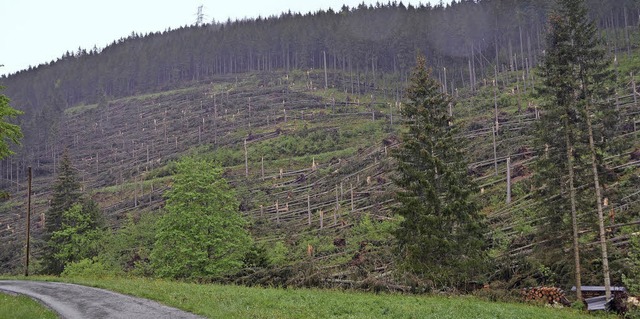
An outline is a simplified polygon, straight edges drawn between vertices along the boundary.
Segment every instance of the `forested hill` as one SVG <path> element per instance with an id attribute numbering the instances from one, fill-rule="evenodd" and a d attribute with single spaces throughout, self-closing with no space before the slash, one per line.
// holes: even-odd
<path id="1" fill-rule="evenodd" d="M 442 124 L 464 145 L 455 147 L 467 160 L 456 174 L 468 175 L 479 188 L 471 192 L 487 225 L 486 250 L 492 266 L 486 271 L 472 267 L 496 287 L 506 290 L 550 284 L 567 288 L 572 285 L 571 234 L 578 233 L 584 285 L 601 283 L 599 240 L 603 229 L 596 226 L 590 171 L 602 175 L 603 202 L 607 203 L 606 239 L 610 244 L 611 283 L 622 284 L 622 274 L 638 273 L 627 259 L 632 234 L 638 232 L 640 165 L 638 84 L 640 71 L 639 0 L 586 0 L 599 29 L 589 28 L 581 39 L 601 38 L 605 45 L 592 52 L 599 71 L 583 78 L 598 78 L 598 110 L 595 136 L 576 129 L 590 126 L 587 116 L 578 116 L 563 140 L 556 121 L 570 116 L 553 116 L 557 105 L 548 88 L 565 87 L 546 81 L 545 71 L 569 61 L 585 61 L 584 51 L 574 49 L 563 59 L 547 36 L 546 19 L 556 0 L 480 0 L 433 7 L 408 7 L 398 3 L 328 11 L 195 26 L 121 39 L 103 49 L 70 53 L 53 62 L 0 79 L 13 106 L 26 112 L 17 119 L 25 135 L 15 155 L 0 161 L 0 188 L 10 196 L 0 203 L 0 273 L 17 273 L 24 258 L 25 211 L 33 204 L 30 222 L 37 245 L 31 253 L 40 262 L 54 250 L 46 250 L 47 222 L 53 221 L 55 184 L 64 167 L 75 167 L 83 194 L 97 204 L 88 206 L 105 218 L 105 239 L 84 256 L 97 257 L 109 271 L 153 277 L 158 228 L 168 210 L 165 200 L 178 182 L 179 159 L 188 156 L 220 164 L 221 175 L 233 188 L 239 210 L 255 243 L 244 258 L 246 268 L 210 280 L 272 286 L 320 286 L 413 291 L 414 279 L 396 281 L 398 239 L 395 235 L 402 221 L 397 193 L 398 151 L 407 141 L 403 135 L 412 122 L 409 73 L 415 66 L 417 53 L 424 53 L 433 70 L 429 92 L 446 91 L 456 103 L 441 100 Z M 580 214 L 576 214 L 576 232 L 569 229 L 570 199 L 559 193 L 571 178 L 560 172 L 574 157 Z M 592 139 L 608 146 L 601 153 L 590 151 Z M 545 54 L 561 62 L 537 66 L 539 58 Z M 28 167 L 33 168 L 32 193 L 27 190 Z M 562 181 L 540 183 L 540 172 Z M 572 157 L 572 148 L 565 140 L 581 142 Z M 61 272 L 61 263 L 50 263 L 52 271 Z M 572 97 L 572 108 L 582 104 Z M 424 287 L 445 285 L 435 282 Z"/>
<path id="2" fill-rule="evenodd" d="M 143 35 L 132 33 L 129 37 L 120 39 L 103 49 L 81 50 L 65 53 L 58 59 L 0 79 L 0 84 L 6 86 L 6 93 L 17 107 L 30 113 L 48 107 L 58 110 L 75 104 L 96 102 L 102 96 L 115 98 L 176 87 L 186 82 L 204 80 L 213 75 L 277 69 L 291 70 L 329 67 L 357 74 L 362 82 L 383 72 L 399 72 L 406 75 L 418 52 L 425 53 L 433 66 L 446 67 L 449 71 L 448 83 L 451 89 L 472 84 L 486 72 L 493 75 L 493 63 L 497 58 L 502 68 L 521 69 L 535 64 L 537 54 L 541 49 L 546 14 L 554 0 L 455 0 L 449 6 L 437 5 L 406 6 L 398 2 L 368 6 L 364 4 L 351 8 L 344 6 L 338 11 L 330 10 L 304 14 L 288 12 L 277 16 L 194 26 Z M 601 28 L 637 25 L 640 5 L 631 0 L 589 0 L 589 6 Z"/>

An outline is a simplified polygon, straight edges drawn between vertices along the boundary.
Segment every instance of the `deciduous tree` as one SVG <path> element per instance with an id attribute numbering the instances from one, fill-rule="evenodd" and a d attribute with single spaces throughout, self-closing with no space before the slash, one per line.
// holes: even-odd
<path id="1" fill-rule="evenodd" d="M 7 119 L 23 114 L 22 112 L 12 108 L 9 104 L 10 100 L 4 95 L 0 94 L 0 160 L 14 153 L 9 149 L 9 141 L 15 144 L 19 144 L 19 141 L 23 136 L 20 126 L 7 122 Z M 0 85 L 0 92 L 3 88 Z"/>
<path id="2" fill-rule="evenodd" d="M 159 222 L 154 247 L 151 256 L 152 266 L 157 274 L 163 277 L 200 279 L 213 277 L 230 272 L 239 268 L 243 265 L 242 259 L 251 246 L 252 239 L 245 228 L 246 223 L 239 213 L 239 203 L 233 190 L 222 176 L 222 170 L 212 162 L 188 157 L 177 163 L 177 171 L 172 189 L 166 194 L 166 213 Z"/>

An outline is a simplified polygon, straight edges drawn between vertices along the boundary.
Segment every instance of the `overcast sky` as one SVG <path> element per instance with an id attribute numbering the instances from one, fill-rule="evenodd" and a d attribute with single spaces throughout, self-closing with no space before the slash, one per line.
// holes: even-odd
<path id="1" fill-rule="evenodd" d="M 143 34 L 193 24 L 196 20 L 197 7 L 203 4 L 204 22 L 210 22 L 214 19 L 219 22 L 225 22 L 228 18 L 235 19 L 275 15 L 289 10 L 303 13 L 331 8 L 338 10 L 345 4 L 352 8 L 362 2 L 375 4 L 376 0 L 223 0 L 119 0 L 101 1 L 79 0 L 0 0 L 0 66 L 0 75 L 11 73 L 57 59 L 67 51 L 77 51 L 78 47 L 90 50 L 95 46 L 102 48 L 120 38 L 129 36 L 133 31 Z M 403 4 L 438 3 L 441 0 L 403 0 Z M 388 3 L 384 0 L 380 3 Z"/>

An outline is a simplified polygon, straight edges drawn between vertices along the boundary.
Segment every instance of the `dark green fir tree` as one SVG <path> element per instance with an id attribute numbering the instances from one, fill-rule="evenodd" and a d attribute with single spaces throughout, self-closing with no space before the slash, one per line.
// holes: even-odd
<path id="1" fill-rule="evenodd" d="M 419 55 L 408 90 L 408 102 L 401 111 L 407 127 L 402 136 L 402 146 L 394 153 L 398 167 L 394 181 L 399 190 L 397 196 L 399 203 L 394 212 L 404 218 L 395 234 L 399 244 L 399 258 L 404 269 L 431 283 L 434 288 L 457 286 L 469 280 L 476 279 L 482 272 L 485 259 L 484 221 L 473 198 L 476 188 L 468 173 L 468 169 L 461 151 L 461 141 L 455 135 L 455 127 L 452 119 L 448 112 L 449 105 L 452 101 L 449 96 L 440 92 L 440 84 L 432 78 L 426 66 L 425 57 Z"/>
<path id="2" fill-rule="evenodd" d="M 58 176 L 54 186 L 50 207 L 45 216 L 45 232 L 44 237 L 45 243 L 42 258 L 42 273 L 58 275 L 63 271 L 66 263 L 77 261 L 83 258 L 87 258 L 97 253 L 96 249 L 92 248 L 95 243 L 91 242 L 86 238 L 94 238 L 97 230 L 104 224 L 101 213 L 95 202 L 83 196 L 80 183 L 77 178 L 76 172 L 71 163 L 68 152 L 65 151 L 60 161 L 58 169 Z M 83 236 L 88 232 L 91 236 Z"/>
<path id="3" fill-rule="evenodd" d="M 608 64 L 604 50 L 599 42 L 596 27 L 588 18 L 588 12 L 583 0 L 560 0 L 555 11 L 550 14 L 546 42 L 546 49 L 540 68 L 541 85 L 538 92 L 543 99 L 541 120 L 537 124 L 536 134 L 537 148 L 541 155 L 536 164 L 537 195 L 541 217 L 540 231 L 538 235 L 540 261 L 560 278 L 568 278 L 569 271 L 573 273 L 579 299 L 581 296 L 582 260 L 579 239 L 579 224 L 599 225 L 605 285 L 609 285 L 607 256 L 603 224 L 601 176 L 602 159 L 608 139 L 615 134 L 614 110 L 607 101 L 612 93 L 611 72 L 607 70 Z M 573 253 L 573 262 L 568 262 L 565 250 L 570 246 Z M 584 214 L 597 210 L 599 214 Z"/>

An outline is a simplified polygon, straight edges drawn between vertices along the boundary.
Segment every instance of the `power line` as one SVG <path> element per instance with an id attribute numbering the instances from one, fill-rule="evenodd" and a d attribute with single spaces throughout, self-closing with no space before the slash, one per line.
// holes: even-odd
<path id="1" fill-rule="evenodd" d="M 203 5 L 200 5 L 197 10 L 196 19 L 196 25 L 201 25 L 203 22 L 204 15 L 203 12 Z"/>

